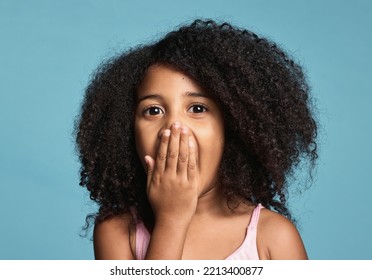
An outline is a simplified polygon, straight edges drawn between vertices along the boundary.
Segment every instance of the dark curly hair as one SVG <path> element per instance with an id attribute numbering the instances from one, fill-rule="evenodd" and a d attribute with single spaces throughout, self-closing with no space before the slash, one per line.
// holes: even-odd
<path id="1" fill-rule="evenodd" d="M 136 89 L 144 77 L 149 66 L 155 64 L 164 64 L 184 73 L 194 80 L 205 89 L 220 107 L 224 119 L 225 135 L 225 145 L 219 172 L 219 178 L 222 189 L 229 201 L 248 201 L 261 204 L 292 219 L 290 212 L 287 207 L 287 195 L 288 177 L 304 158 L 308 159 L 312 171 L 317 157 L 317 147 L 316 143 L 317 125 L 313 115 L 309 94 L 309 87 L 301 67 L 274 43 L 251 32 L 225 23 L 219 24 L 212 20 L 196 20 L 192 24 L 171 32 L 155 43 L 139 46 L 107 61 L 99 67 L 87 88 L 81 111 L 76 121 L 75 128 L 77 148 L 82 166 L 80 172 L 80 185 L 88 189 L 91 199 L 99 204 L 99 212 L 88 216 L 87 221 L 93 218 L 98 223 L 112 216 L 129 212 L 130 207 L 136 207 L 140 216 L 149 226 L 153 221 L 152 211 L 146 196 L 146 174 L 136 153 L 134 134 L 134 112 L 136 105 Z"/>

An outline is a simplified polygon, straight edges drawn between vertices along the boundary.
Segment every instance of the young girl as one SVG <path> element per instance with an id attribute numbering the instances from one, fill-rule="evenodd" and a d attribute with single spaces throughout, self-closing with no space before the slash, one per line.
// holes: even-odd
<path id="1" fill-rule="evenodd" d="M 213 21 L 197 20 L 190 25 L 171 32 L 157 42 L 132 49 L 108 61 L 98 70 L 87 89 L 80 116 L 76 128 L 78 148 L 81 162 L 81 185 L 89 189 L 91 199 L 99 204 L 99 212 L 93 216 L 95 224 L 94 235 L 95 259 L 307 259 L 306 251 L 286 206 L 287 178 L 304 156 L 314 163 L 317 156 L 315 139 L 317 129 L 309 105 L 309 89 L 300 66 L 273 43 L 250 32 L 227 24 L 218 24 Z"/>

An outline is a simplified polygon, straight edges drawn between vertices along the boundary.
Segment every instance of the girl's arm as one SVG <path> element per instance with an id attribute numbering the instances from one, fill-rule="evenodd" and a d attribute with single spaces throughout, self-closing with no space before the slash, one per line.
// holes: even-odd
<path id="1" fill-rule="evenodd" d="M 95 225 L 94 232 L 94 247 L 95 259 L 100 260 L 120 260 L 118 259 L 133 260 L 134 256 L 132 248 L 134 248 L 133 243 L 131 246 L 131 240 L 130 236 L 131 230 L 131 218 L 130 214 L 113 217 Z"/>
<path id="2" fill-rule="evenodd" d="M 155 223 L 145 259 L 181 259 L 184 245 L 189 225 L 196 209 L 198 198 L 198 177 L 196 157 L 195 143 L 190 141 L 188 129 L 184 127 L 181 129 L 179 124 L 174 124 L 170 130 L 165 130 L 162 136 L 158 152 L 156 156 L 156 160 L 147 155 L 145 158 L 148 168 L 147 189 L 147 194 L 155 215 Z"/>
<path id="3" fill-rule="evenodd" d="M 182 257 L 183 249 L 188 228 L 188 224 L 186 223 L 181 224 L 173 223 L 168 224 L 164 223 L 156 223 L 153 231 L 151 237 L 147 252 L 145 259 L 150 260 L 171 259 L 169 260 L 176 259 L 180 260 Z"/>
<path id="4" fill-rule="evenodd" d="M 306 251 L 299 233 L 294 225 L 286 218 L 281 215 L 267 209 L 263 209 L 262 208 L 257 230 L 257 243 L 260 259 L 283 260 L 304 260 L 308 259 Z"/>

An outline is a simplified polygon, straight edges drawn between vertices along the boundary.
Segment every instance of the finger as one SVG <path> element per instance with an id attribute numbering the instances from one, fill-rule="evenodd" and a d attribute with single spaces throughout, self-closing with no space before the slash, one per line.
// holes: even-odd
<path id="1" fill-rule="evenodd" d="M 167 156 L 166 164 L 165 168 L 171 172 L 176 172 L 179 152 L 180 138 L 180 122 L 176 122 L 172 125 L 170 138 L 169 140 Z"/>
<path id="2" fill-rule="evenodd" d="M 146 155 L 144 159 L 146 163 L 147 169 L 147 186 L 148 188 L 152 179 L 153 173 L 154 172 L 155 160 L 150 156 Z"/>
<path id="3" fill-rule="evenodd" d="M 161 138 L 161 139 L 159 147 L 155 164 L 154 172 L 158 172 L 156 173 L 161 174 L 164 172 L 166 163 L 168 146 L 170 135 L 171 133 L 169 129 L 165 129 Z"/>
<path id="4" fill-rule="evenodd" d="M 187 167 L 189 152 L 189 132 L 187 127 L 182 127 L 181 129 L 180 138 L 179 153 L 178 158 L 177 173 L 181 175 L 185 174 L 187 177 Z"/>
<path id="5" fill-rule="evenodd" d="M 190 182 L 195 180 L 196 176 L 196 169 L 197 165 L 196 164 L 196 152 L 195 143 L 192 141 L 194 140 L 189 139 L 189 157 L 187 167 L 187 171 L 188 179 Z"/>

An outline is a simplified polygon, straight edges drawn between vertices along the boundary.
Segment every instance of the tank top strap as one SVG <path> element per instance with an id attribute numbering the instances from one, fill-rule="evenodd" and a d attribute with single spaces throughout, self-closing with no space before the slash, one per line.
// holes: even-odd
<path id="1" fill-rule="evenodd" d="M 253 211 L 250 223 L 249 222 L 248 228 L 256 228 L 258 223 L 259 218 L 261 209 L 265 207 L 263 206 L 259 203 L 255 208 Z"/>
<path id="2" fill-rule="evenodd" d="M 130 210 L 134 220 L 135 224 L 135 258 L 138 260 L 144 260 L 149 243 L 150 239 L 150 235 L 142 221 L 138 218 L 138 213 L 136 208 L 132 207 L 131 206 Z"/>
<path id="3" fill-rule="evenodd" d="M 245 238 L 241 246 L 232 254 L 226 259 L 230 260 L 259 260 L 259 257 L 257 247 L 257 226 L 259 219 L 261 209 L 264 208 L 260 203 L 254 209 L 251 214 L 250 221 L 247 227 L 247 230 Z"/>

